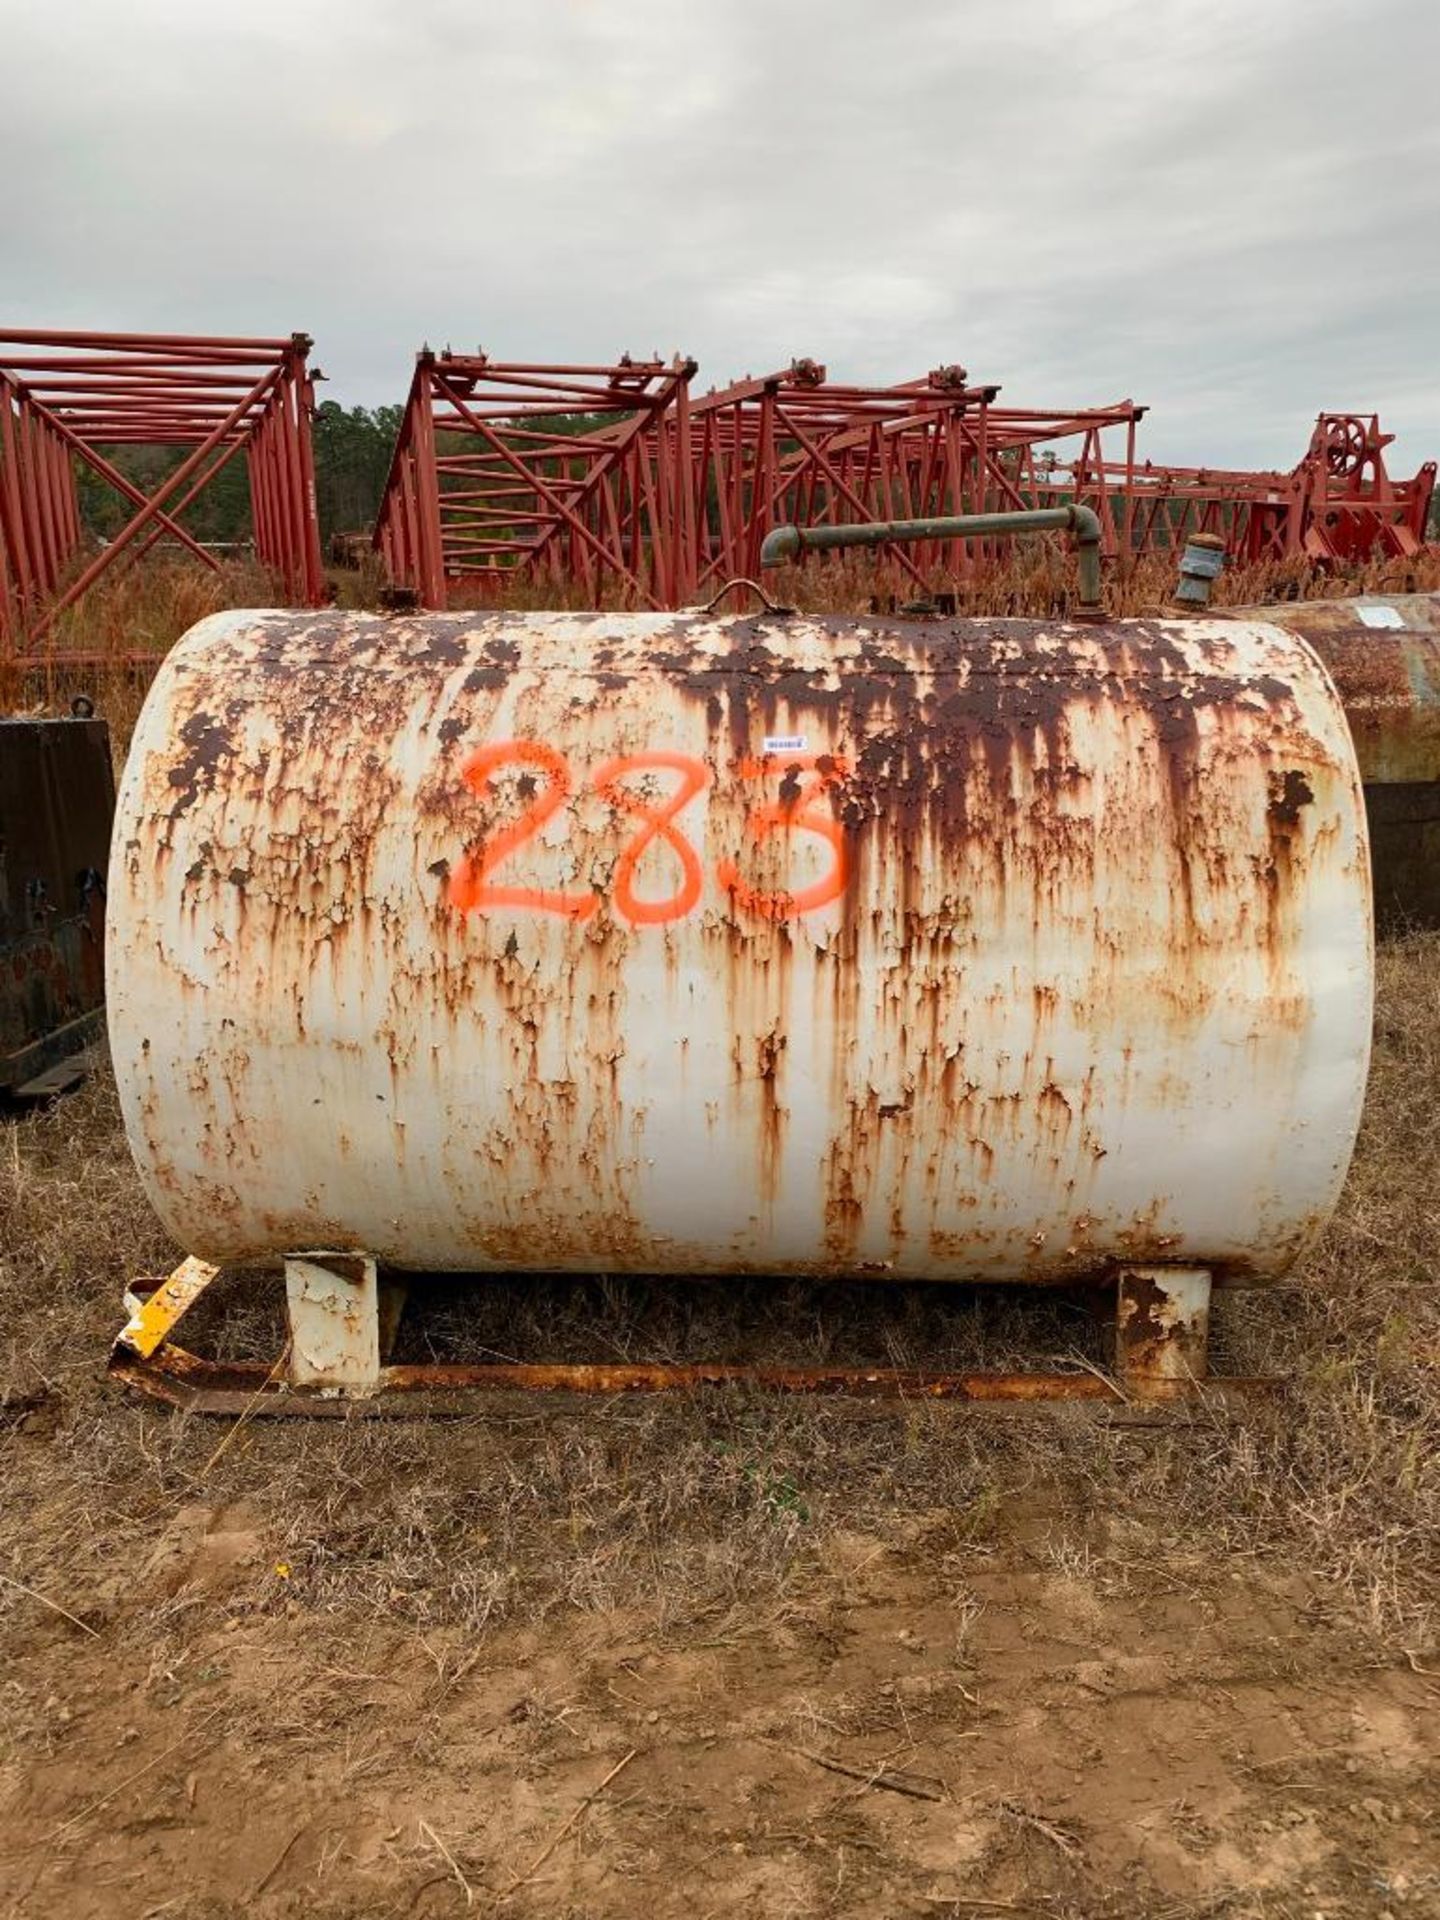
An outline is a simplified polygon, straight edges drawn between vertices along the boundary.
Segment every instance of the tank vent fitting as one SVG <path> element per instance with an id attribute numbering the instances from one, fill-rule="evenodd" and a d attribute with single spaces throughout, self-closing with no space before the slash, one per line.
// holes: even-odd
<path id="1" fill-rule="evenodd" d="M 1188 607 L 1205 606 L 1209 603 L 1213 582 L 1223 570 L 1225 559 L 1225 543 L 1219 536 L 1197 532 L 1187 537 L 1180 564 L 1179 575 L 1173 597 L 1176 602 Z"/>

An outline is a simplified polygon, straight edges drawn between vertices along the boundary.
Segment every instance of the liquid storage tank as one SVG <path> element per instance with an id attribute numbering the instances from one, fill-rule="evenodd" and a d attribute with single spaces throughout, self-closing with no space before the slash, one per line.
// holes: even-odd
<path id="1" fill-rule="evenodd" d="M 1062 1281 L 1133 1265 L 1205 1268 L 1224 1281 L 1265 1281 L 1283 1272 L 1333 1209 L 1358 1125 L 1369 1047 L 1372 959 L 1365 815 L 1351 739 L 1334 688 L 1306 645 L 1271 625 L 1229 618 L 1084 623 L 575 613 L 377 615 L 228 612 L 205 619 L 171 652 L 147 697 L 120 790 L 109 890 L 109 1020 L 125 1124 L 147 1191 L 172 1234 L 212 1263 L 346 1249 L 398 1268 Z"/>
<path id="2" fill-rule="evenodd" d="M 1316 651 L 1337 686 L 1350 725 L 1365 794 L 1378 923 L 1385 930 L 1440 926 L 1440 593 L 1418 593 L 1298 602 L 1241 613 L 1240 618 L 1266 620 L 1300 636 Z"/>

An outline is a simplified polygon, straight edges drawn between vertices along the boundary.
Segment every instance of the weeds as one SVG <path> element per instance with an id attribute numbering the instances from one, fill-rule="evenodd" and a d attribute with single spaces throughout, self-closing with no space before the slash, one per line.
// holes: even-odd
<path id="1" fill-rule="evenodd" d="M 215 573 L 167 556 L 101 580 L 77 607 L 67 612 L 34 663 L 0 661 L 0 702 L 39 711 L 66 711 L 76 694 L 87 694 L 110 721 L 118 751 L 127 742 L 149 682 L 166 651 L 195 623 L 216 610 L 274 605 L 277 593 L 271 576 L 254 562 L 224 562 Z M 1234 569 L 1221 575 L 1214 596 L 1216 607 L 1252 606 L 1363 593 L 1394 594 L 1440 590 L 1440 547 L 1427 547 L 1417 556 L 1340 569 L 1294 560 Z M 1056 542 L 1040 539 L 1016 544 L 1002 564 L 977 574 L 935 581 L 936 589 L 952 593 L 958 617 L 1058 617 L 1074 603 L 1074 559 Z M 914 599 L 914 584 L 874 555 L 846 553 L 819 557 L 765 576 L 767 591 L 779 602 L 810 612 L 846 614 L 895 611 Z M 1172 558 L 1149 554 L 1125 571 L 1112 564 L 1105 580 L 1105 605 L 1116 616 L 1176 612 L 1169 599 L 1177 574 Z M 518 576 L 497 588 L 453 587 L 450 602 L 456 610 L 582 610 L 588 603 L 577 585 Z M 378 608 L 383 582 L 376 562 L 332 574 L 330 586 L 338 604 L 348 611 Z M 746 610 L 743 597 L 718 610 L 723 614 Z"/>
<path id="2" fill-rule="evenodd" d="M 101 579 L 77 606 L 63 614 L 52 633 L 24 655 L 0 658 L 0 710 L 68 714 L 76 697 L 86 696 L 109 723 L 117 759 L 123 754 L 155 670 L 174 643 L 202 618 L 227 608 L 273 606 L 277 593 L 269 572 L 253 563 L 223 562 L 214 572 L 188 561 L 160 558 Z"/>
<path id="3" fill-rule="evenodd" d="M 8 1521 L 2 1570 L 82 1613 L 123 1607 L 133 1572 L 185 1504 L 251 1507 L 268 1546 L 253 1605 L 328 1607 L 482 1628 L 515 1615 L 632 1606 L 670 1623 L 776 1602 L 821 1565 L 840 1530 L 925 1541 L 957 1589 L 1013 1501 L 1046 1494 L 1067 1554 L 1219 1565 L 1229 1557 L 1271 1557 L 1304 1569 L 1355 1605 L 1370 1631 L 1414 1648 L 1435 1635 L 1440 1594 L 1440 1180 L 1440 939 L 1419 934 L 1382 948 L 1374 1073 L 1360 1144 L 1340 1211 L 1322 1241 L 1282 1289 L 1218 1302 L 1217 1359 L 1224 1371 L 1280 1374 L 1290 1385 L 1280 1404 L 1129 1433 L 1067 1411 L 985 1417 L 937 1406 L 873 1409 L 734 1392 L 576 1407 L 507 1399 L 460 1425 L 252 1423 L 208 1471 L 217 1431 L 120 1399 L 99 1377 L 125 1279 L 177 1257 L 137 1185 L 107 1071 L 72 1099 L 0 1133 L 0 1453 Z M 1090 1364 L 1104 1357 L 1086 1300 L 992 1290 L 745 1284 L 712 1287 L 530 1277 L 440 1289 L 406 1331 L 414 1358 L 721 1359 L 945 1367 Z M 60 636 L 70 645 L 160 654 L 187 624 L 215 607 L 265 596 L 253 571 L 231 567 L 219 578 L 168 565 L 136 570 L 92 594 Z M 220 1356 L 273 1357 L 281 1324 L 276 1280 L 240 1277 L 199 1309 L 186 1338 Z M 1440 585 L 1440 558 L 1432 555 L 1346 577 L 1290 566 L 1225 577 L 1226 601 Z M 958 586 L 964 610 L 1045 614 L 1064 602 L 1071 563 L 1058 549 L 1036 544 L 981 586 Z M 830 606 L 866 606 L 880 583 L 874 565 L 846 559 L 781 585 Z M 92 676 L 122 740 L 139 700 L 143 672 Z M 1117 609 L 1160 603 L 1170 569 L 1151 563 L 1109 591 Z M 0 1627 L 20 1602 L 0 1584 Z"/>
<path id="4" fill-rule="evenodd" d="M 661 1628 L 775 1606 L 824 1567 L 838 1533 L 858 1529 L 931 1556 L 957 1589 L 1016 1502 L 1048 1502 L 1046 1558 L 1055 1566 L 1168 1567 L 1182 1585 L 1264 1559 L 1303 1570 L 1353 1606 L 1368 1632 L 1414 1649 L 1434 1638 L 1440 1594 L 1440 1305 L 1432 1277 L 1439 1262 L 1440 939 L 1417 935 L 1382 949 L 1375 1068 L 1360 1144 L 1340 1212 L 1319 1245 L 1284 1287 L 1218 1300 L 1217 1355 L 1226 1370 L 1281 1374 L 1289 1388 L 1278 1404 L 1138 1429 L 1111 1427 L 1073 1409 L 985 1416 L 939 1406 L 871 1408 L 731 1391 L 606 1403 L 498 1399 L 464 1422 L 252 1422 L 203 1479 L 217 1429 L 126 1401 L 99 1378 L 124 1279 L 175 1257 L 132 1172 L 108 1073 L 53 1110 L 8 1126 L 1 1145 L 0 1454 L 6 1473 L 7 1573 L 83 1616 L 124 1604 L 125 1581 L 182 1507 L 245 1508 L 267 1545 L 250 1604 L 323 1608 L 480 1630 L 511 1617 L 637 1608 Z M 1083 1301 L 994 1289 L 693 1285 L 531 1278 L 422 1293 L 407 1339 L 446 1357 L 496 1349 L 520 1358 L 770 1358 L 961 1365 L 1050 1364 L 1101 1350 Z M 234 1283 L 186 1337 L 203 1349 L 268 1356 L 278 1332 L 278 1290 Z M 21 1602 L 0 1588 L 0 1621 Z"/>

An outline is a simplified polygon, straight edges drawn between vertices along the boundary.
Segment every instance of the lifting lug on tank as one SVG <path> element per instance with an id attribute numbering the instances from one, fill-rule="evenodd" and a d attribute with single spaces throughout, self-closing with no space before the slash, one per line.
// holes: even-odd
<path id="1" fill-rule="evenodd" d="M 757 597 L 766 612 L 777 617 L 791 617 L 798 611 L 794 606 L 783 605 L 772 600 L 760 583 L 746 576 L 736 576 L 727 580 L 704 606 L 694 610 L 707 615 L 713 613 L 723 600 L 737 589 L 750 591 Z"/>

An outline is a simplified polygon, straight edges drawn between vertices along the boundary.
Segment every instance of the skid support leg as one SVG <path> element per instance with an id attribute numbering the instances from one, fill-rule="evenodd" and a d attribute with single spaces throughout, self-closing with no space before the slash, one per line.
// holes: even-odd
<path id="1" fill-rule="evenodd" d="M 378 1387 L 381 1369 L 381 1321 L 376 1263 L 365 1255 L 343 1252 L 307 1252 L 286 1256 L 285 1267 L 290 1343 L 289 1378 L 294 1385 L 364 1393 Z"/>
<path id="2" fill-rule="evenodd" d="M 1211 1276 L 1210 1269 L 1160 1266 L 1122 1268 L 1119 1274 L 1116 1325 L 1116 1369 L 1123 1383 L 1138 1397 L 1168 1398 L 1205 1379 L 1208 1368 L 1208 1341 Z"/>
<path id="3" fill-rule="evenodd" d="M 402 1317 L 408 1296 L 408 1289 L 404 1282 L 388 1276 L 379 1280 L 378 1299 L 380 1359 L 382 1365 L 388 1365 L 392 1359 Z"/>

